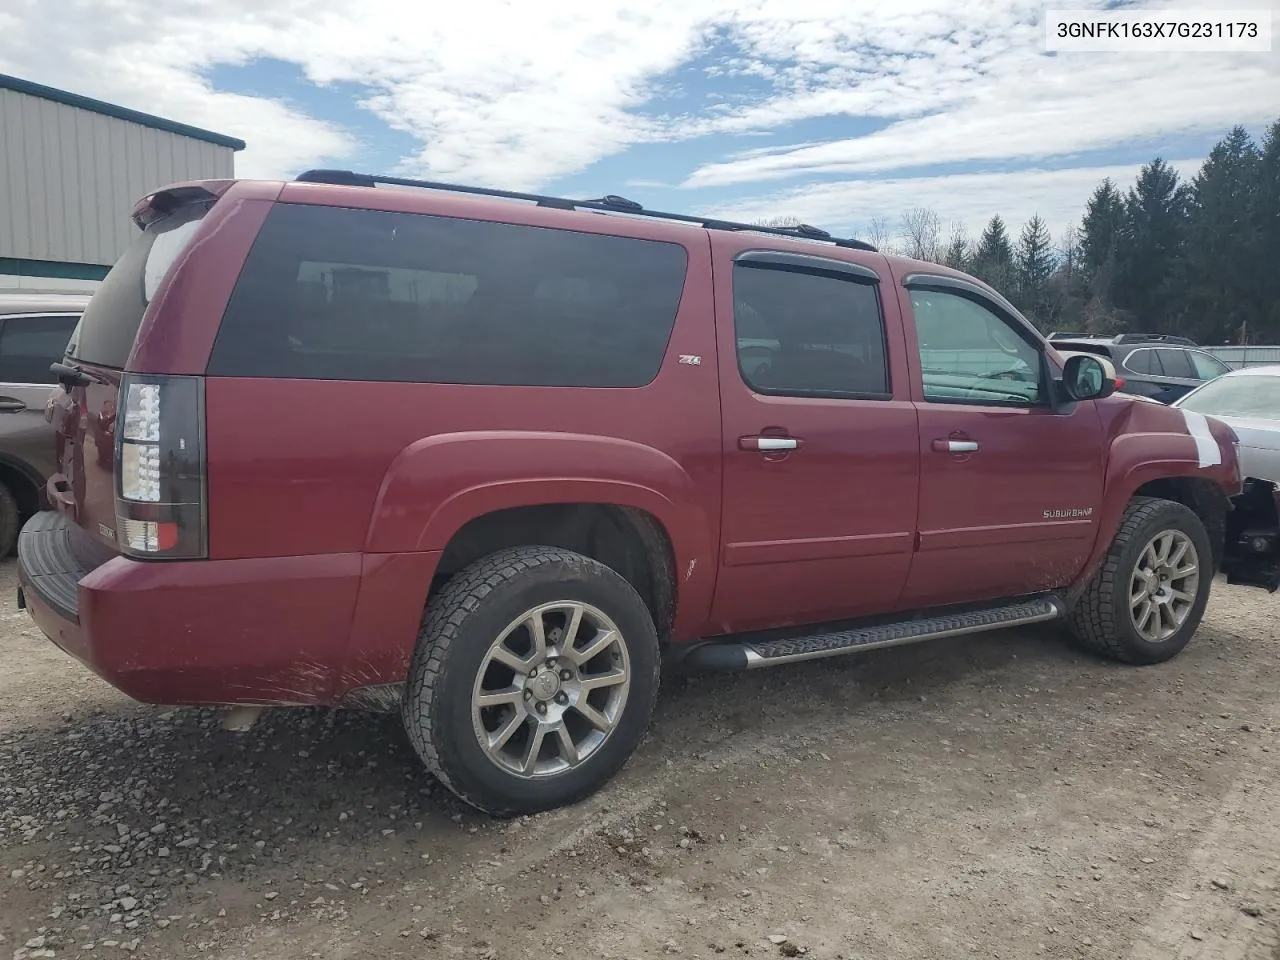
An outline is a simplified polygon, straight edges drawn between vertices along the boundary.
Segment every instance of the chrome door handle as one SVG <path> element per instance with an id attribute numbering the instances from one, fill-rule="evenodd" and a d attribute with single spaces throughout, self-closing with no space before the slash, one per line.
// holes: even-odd
<path id="1" fill-rule="evenodd" d="M 798 439 L 790 437 L 764 436 L 751 436 L 739 438 L 740 449 L 759 452 L 778 452 L 798 449 L 800 443 Z"/>
<path id="2" fill-rule="evenodd" d="M 949 440 L 935 440 L 932 445 L 935 452 L 966 453 L 976 452 L 979 448 L 979 444 L 975 441 L 947 439 Z"/>

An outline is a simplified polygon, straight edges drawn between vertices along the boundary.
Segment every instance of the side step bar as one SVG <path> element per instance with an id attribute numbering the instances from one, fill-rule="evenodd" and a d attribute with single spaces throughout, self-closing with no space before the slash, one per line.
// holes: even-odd
<path id="1" fill-rule="evenodd" d="M 712 640 L 692 649 L 683 661 L 691 667 L 721 672 L 730 672 L 767 667 L 1007 627 L 1050 621 L 1066 615 L 1066 605 L 1058 595 L 1045 594 L 998 606 L 961 613 L 945 613 L 881 625 L 849 628 L 784 639 L 749 640 Z"/>

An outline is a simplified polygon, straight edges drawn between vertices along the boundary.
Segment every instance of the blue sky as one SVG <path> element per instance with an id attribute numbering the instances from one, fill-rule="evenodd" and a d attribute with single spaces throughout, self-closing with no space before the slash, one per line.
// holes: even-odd
<path id="1" fill-rule="evenodd" d="M 1104 175 L 1128 185 L 1140 164 L 1159 154 L 1190 176 L 1213 143 L 1238 122 L 1258 134 L 1280 115 L 1280 53 L 1045 53 L 1043 4 L 1021 0 L 785 0 L 550 0 L 542 4 L 479 0 L 444 9 L 375 0 L 356 8 L 346 0 L 222 0 L 217 6 L 186 0 L 18 0 L 17 10 L 0 13 L 0 70 L 242 138 L 250 145 L 236 160 L 239 175 L 279 177 L 314 166 L 335 166 L 579 196 L 619 193 L 651 207 L 758 219 L 788 214 L 836 231 L 893 240 L 904 213 L 919 206 L 935 211 L 944 234 L 959 227 L 974 233 L 996 211 L 1015 229 L 1039 212 L 1056 235 L 1078 220 L 1086 196 Z M 1199 0 L 1193 7 L 1271 7 L 1267 2 Z M 1134 5 L 1077 0 L 1073 8 Z M 1142 8 L 1186 6 L 1153 0 Z"/>

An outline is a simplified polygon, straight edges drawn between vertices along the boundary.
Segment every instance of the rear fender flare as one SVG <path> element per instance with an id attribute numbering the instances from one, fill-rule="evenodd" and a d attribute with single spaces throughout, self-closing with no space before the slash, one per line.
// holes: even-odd
<path id="1" fill-rule="evenodd" d="M 648 512 L 664 527 L 673 549 L 680 614 L 693 615 L 702 604 L 708 606 L 714 585 L 713 526 L 692 479 L 679 463 L 662 451 L 633 441 L 587 434 L 532 431 L 477 431 L 436 435 L 410 444 L 394 460 L 387 471 L 374 506 L 365 549 L 367 553 L 399 553 L 443 551 L 453 536 L 471 519 L 503 509 L 559 503 L 595 503 L 631 507 Z"/>

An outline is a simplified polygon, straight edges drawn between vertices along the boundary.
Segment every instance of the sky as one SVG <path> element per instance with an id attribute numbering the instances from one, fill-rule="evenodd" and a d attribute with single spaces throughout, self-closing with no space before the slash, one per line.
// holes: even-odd
<path id="1" fill-rule="evenodd" d="M 249 146 L 235 158 L 238 176 L 287 178 L 311 167 L 335 167 L 585 198 L 617 193 L 656 209 L 748 219 L 790 215 L 841 235 L 868 236 L 875 218 L 894 235 L 908 209 L 935 210 L 947 233 L 957 226 L 976 234 L 995 212 L 1015 231 L 1038 213 L 1056 237 L 1079 220 L 1089 192 L 1107 175 L 1127 189 L 1141 164 L 1159 155 L 1190 177 L 1213 144 L 1238 123 L 1257 136 L 1280 115 L 1280 44 L 1269 53 L 1047 53 L 1043 3 L 1017 0 L 475 0 L 454 4 L 333 0 L 9 0 L 0 6 L 0 71 L 243 139 Z M 1198 0 L 1194 4 L 1143 0 L 1142 9 L 1278 9 L 1276 0 Z M 1113 0 L 1071 0 L 1069 8 L 1131 7 Z"/>

